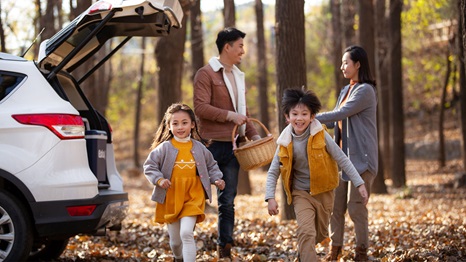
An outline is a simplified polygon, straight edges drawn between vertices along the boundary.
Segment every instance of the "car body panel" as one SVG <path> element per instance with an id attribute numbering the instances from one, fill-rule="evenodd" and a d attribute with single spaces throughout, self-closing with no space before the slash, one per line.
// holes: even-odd
<path id="1" fill-rule="evenodd" d="M 78 199 L 85 199 L 95 197 L 98 193 L 97 180 L 95 176 L 89 168 L 86 150 L 86 145 L 84 139 L 79 139 L 75 140 L 68 140 L 60 142 L 43 156 L 32 166 L 16 174 L 31 190 L 34 197 L 37 202 L 44 201 Z M 39 169 L 41 171 L 40 175 L 36 173 Z M 71 155 L 68 157 L 63 157 L 67 155 Z M 60 159 L 63 161 L 56 161 Z"/>
<path id="2" fill-rule="evenodd" d="M 120 224 L 127 214 L 129 206 L 127 193 L 109 190 L 102 190 L 99 195 L 91 199 L 50 201 L 32 203 L 31 208 L 34 214 L 38 233 L 41 237 L 48 236 L 58 237 L 67 236 L 72 236 L 78 234 L 95 234 L 101 229 L 114 226 Z M 66 208 L 70 206 L 76 206 L 89 205 L 93 204 L 98 205 L 91 216 L 81 216 L 71 217 L 68 213 Z"/>
<path id="3" fill-rule="evenodd" d="M 19 123 L 11 117 L 18 114 L 61 113 L 79 115 L 78 111 L 68 102 L 60 98 L 40 73 L 34 62 L 26 62 L 19 65 L 11 60 L 5 61 L 0 59 L 0 68 L 8 68 L 10 72 L 27 74 L 27 77 L 9 94 L 0 103 L 0 146 L 0 156 L 0 167 L 9 172 L 15 174 L 30 167 L 61 141 L 61 140 L 46 128 L 41 126 L 25 125 Z"/>
<path id="4" fill-rule="evenodd" d="M 112 190 L 119 191 L 123 191 L 123 181 L 116 167 L 115 159 L 114 154 L 114 149 L 113 144 L 109 143 L 107 143 L 106 157 L 107 161 L 106 164 L 107 176 L 110 187 L 107 189 Z"/>

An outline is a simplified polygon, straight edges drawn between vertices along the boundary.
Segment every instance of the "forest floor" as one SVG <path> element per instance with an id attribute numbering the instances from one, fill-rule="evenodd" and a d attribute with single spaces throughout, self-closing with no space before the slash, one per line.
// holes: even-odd
<path id="1" fill-rule="evenodd" d="M 407 161 L 407 188 L 397 191 L 393 190 L 387 195 L 372 195 L 368 207 L 370 211 L 370 243 L 369 254 L 372 261 L 466 261 L 466 188 L 455 189 L 453 183 L 459 163 L 455 161 L 449 162 L 446 168 L 440 169 L 431 161 Z M 151 187 L 142 175 L 135 177 L 125 177 L 126 185 L 130 200 L 130 212 L 123 224 L 123 230 L 118 233 L 110 232 L 107 237 L 77 236 L 71 239 L 67 249 L 58 261 L 172 261 L 168 235 L 165 227 L 151 222 L 154 211 L 154 203 L 150 202 Z M 235 235 L 236 245 L 233 249 L 234 261 L 297 261 L 296 221 L 280 221 L 279 216 L 271 217 L 267 214 L 267 207 L 263 199 L 266 174 L 262 172 L 250 172 L 250 179 L 253 191 L 252 195 L 241 195 L 236 198 L 236 220 Z M 214 200 L 204 222 L 196 226 L 195 233 L 198 250 L 197 261 L 216 261 L 217 219 Z M 354 232 L 352 222 L 348 218 L 345 239 L 347 244 L 344 248 L 342 261 L 351 261 L 354 242 Z M 323 257 L 328 251 L 328 246 L 317 244 L 318 256 Z"/>
<path id="2" fill-rule="evenodd" d="M 417 158 L 408 158 L 406 162 L 406 187 L 401 189 L 392 189 L 390 180 L 385 180 L 390 194 L 372 194 L 368 205 L 370 236 L 369 256 L 371 261 L 466 261 L 466 187 L 455 188 L 455 177 L 462 169 L 462 164 L 458 158 L 448 160 L 445 167 L 439 167 L 437 160 Z M 122 174 L 130 201 L 130 210 L 120 233 L 110 231 L 106 237 L 96 237 L 79 235 L 71 239 L 67 249 L 57 261 L 172 261 L 168 234 L 164 226 L 152 223 L 154 212 L 154 203 L 150 201 L 151 188 L 141 171 L 122 170 Z M 281 221 L 279 216 L 268 216 L 264 196 L 266 173 L 258 170 L 250 172 L 252 195 L 241 195 L 236 198 L 236 224 L 234 233 L 236 244 L 233 249 L 233 261 L 297 261 L 296 221 Z M 206 220 L 195 227 L 195 237 L 197 245 L 197 261 L 217 261 L 216 256 L 217 218 L 216 211 L 216 197 L 207 210 Z M 352 221 L 347 216 L 345 239 L 342 261 L 351 261 L 354 249 L 354 231 Z M 328 251 L 328 243 L 317 244 L 318 257 L 322 258 Z M 435 141 L 435 136 L 427 134 L 422 140 Z M 457 137 L 458 131 L 447 133 L 447 137 Z M 406 141 L 410 141 L 412 133 L 408 133 Z"/>

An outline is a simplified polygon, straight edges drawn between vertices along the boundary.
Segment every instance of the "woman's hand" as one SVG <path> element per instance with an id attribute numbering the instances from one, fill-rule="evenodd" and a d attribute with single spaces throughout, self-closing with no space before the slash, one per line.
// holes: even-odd
<path id="1" fill-rule="evenodd" d="M 357 188 L 363 200 L 363 204 L 366 205 L 367 205 L 368 201 L 368 193 L 364 184 L 361 185 Z"/>
<path id="2" fill-rule="evenodd" d="M 220 179 L 216 181 L 215 180 L 215 185 L 216 185 L 218 189 L 223 190 L 225 187 L 225 181 L 221 179 Z"/>
<path id="3" fill-rule="evenodd" d="M 275 199 L 272 198 L 267 200 L 268 204 L 268 211 L 269 215 L 274 216 L 272 215 L 277 215 L 279 214 L 278 205 Z"/>

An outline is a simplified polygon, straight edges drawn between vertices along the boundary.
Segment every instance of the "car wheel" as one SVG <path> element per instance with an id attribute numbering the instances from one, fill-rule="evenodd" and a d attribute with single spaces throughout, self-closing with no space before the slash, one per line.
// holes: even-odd
<path id="1" fill-rule="evenodd" d="M 29 261 L 37 261 L 35 260 L 48 261 L 53 260 L 59 258 L 60 256 L 66 248 L 69 241 L 69 237 L 65 239 L 47 239 L 39 240 L 35 241 L 31 252 L 29 257 Z"/>
<path id="2" fill-rule="evenodd" d="M 13 196 L 7 192 L 0 191 L 0 261 L 25 261 L 27 258 L 32 247 L 32 239 L 31 237 L 32 233 L 29 215 L 25 210 L 22 204 Z"/>

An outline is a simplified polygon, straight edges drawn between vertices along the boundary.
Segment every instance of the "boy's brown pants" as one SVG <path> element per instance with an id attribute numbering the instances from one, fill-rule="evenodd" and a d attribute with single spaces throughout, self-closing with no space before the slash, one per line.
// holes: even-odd
<path id="1" fill-rule="evenodd" d="M 308 193 L 310 192 L 299 190 L 294 190 L 292 193 L 293 204 L 298 224 L 298 250 L 300 258 L 300 261 L 317 261 L 317 257 L 315 247 L 316 244 L 328 237 L 328 227 L 334 201 L 334 191 L 329 191 L 313 196 Z"/>

